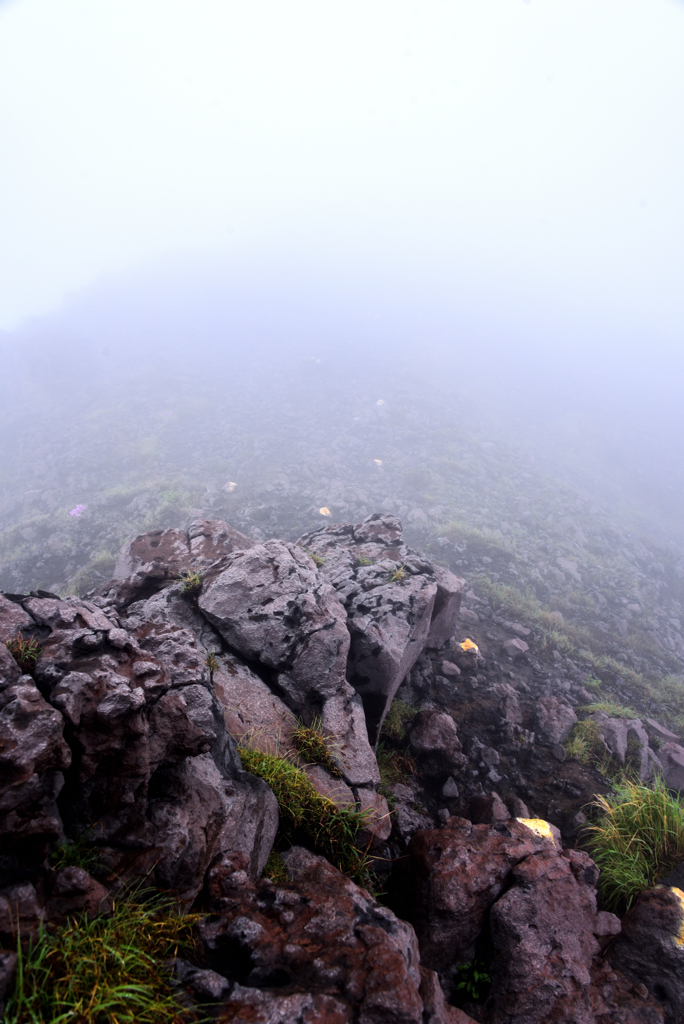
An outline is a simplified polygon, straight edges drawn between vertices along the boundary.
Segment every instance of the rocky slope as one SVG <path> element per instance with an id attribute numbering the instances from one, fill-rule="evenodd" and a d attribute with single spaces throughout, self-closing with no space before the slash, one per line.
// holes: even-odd
<path id="1" fill-rule="evenodd" d="M 511 621 L 496 611 L 497 592 L 469 585 L 457 572 L 487 558 L 445 535 L 438 560 L 407 547 L 399 518 L 376 512 L 352 525 L 335 523 L 304 534 L 297 543 L 251 537 L 217 519 L 197 518 L 187 529 L 171 528 L 140 535 L 121 549 L 111 580 L 83 597 L 9 591 L 0 600 L 0 643 L 0 831 L 2 971 L 10 984 L 18 923 L 23 937 L 76 911 L 107 912 L 109 897 L 125 879 L 145 878 L 207 913 L 198 928 L 198 962 L 176 961 L 173 970 L 185 999 L 212 1002 L 214 1015 L 225 1021 L 285 1021 L 527 1024 L 544 1020 L 647 1022 L 684 1020 L 683 901 L 679 889 L 659 888 L 641 896 L 624 922 L 597 907 L 597 870 L 587 854 L 573 848 L 586 803 L 610 784 L 597 770 L 567 755 L 564 745 L 579 715 L 592 714 L 607 754 L 619 761 L 631 757 L 645 779 L 658 767 L 672 788 L 683 789 L 684 749 L 659 721 L 589 710 L 593 651 L 572 659 L 552 645 L 540 624 Z M 383 904 L 315 852 L 298 846 L 282 851 L 282 874 L 263 878 L 264 865 L 279 835 L 278 803 L 267 783 L 243 770 L 238 746 L 295 756 L 294 735 L 299 723 L 317 724 L 327 739 L 332 761 L 304 766 L 314 787 L 335 805 L 363 809 L 371 873 Z M 99 868 L 51 867 L 50 854 L 67 837 L 91 848 Z M 458 988 L 466 966 L 484 958 L 491 969 L 491 988 L 478 996 Z M 405 769 L 397 780 L 386 769 L 403 756 Z"/>

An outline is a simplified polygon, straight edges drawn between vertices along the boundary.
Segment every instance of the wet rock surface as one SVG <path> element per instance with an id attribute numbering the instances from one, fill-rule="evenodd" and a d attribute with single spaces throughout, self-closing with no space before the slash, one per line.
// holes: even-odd
<path id="1" fill-rule="evenodd" d="M 185 1000 L 214 1003 L 218 1019 L 237 1022 L 318 1021 L 527 1024 L 545 1020 L 655 1024 L 681 1015 L 677 954 L 682 904 L 672 888 L 643 894 L 622 928 L 616 916 L 596 909 L 596 865 L 573 848 L 587 802 L 609 787 L 600 773 L 566 754 L 579 717 L 594 724 L 607 755 L 635 765 L 644 779 L 658 766 L 679 789 L 679 738 L 654 718 L 624 718 L 616 711 L 582 710 L 592 700 L 581 669 L 541 660 L 532 630 L 519 621 L 498 619 L 470 590 L 463 608 L 464 580 L 406 546 L 398 517 L 382 512 L 353 525 L 323 527 L 294 543 L 248 538 L 221 521 L 200 517 L 185 530 L 154 531 L 128 542 L 118 559 L 115 578 L 84 598 L 37 592 L 0 599 L 0 626 L 8 636 L 38 643 L 36 659 L 21 664 L 0 643 L 0 933 L 8 949 L 16 937 L 74 915 L 108 913 L 115 878 L 144 878 L 211 913 L 201 923 L 202 964 L 176 961 L 173 977 Z M 298 760 L 295 735 L 300 720 L 321 725 L 337 769 L 306 763 L 307 778 L 332 805 L 362 809 L 367 817 L 359 836 L 391 907 L 381 905 L 318 855 L 298 847 L 283 853 L 287 882 L 261 877 L 278 829 L 278 805 L 269 787 L 241 767 L 237 743 Z M 49 855 L 65 837 L 96 849 L 102 871 L 50 866 Z M 465 965 L 486 956 L 492 986 L 483 1000 L 465 1004 L 458 985 Z M 401 699 L 388 732 L 382 727 L 393 697 Z M 374 740 L 381 763 L 398 773 L 382 783 Z M 181 577 L 198 572 L 189 589 Z"/>

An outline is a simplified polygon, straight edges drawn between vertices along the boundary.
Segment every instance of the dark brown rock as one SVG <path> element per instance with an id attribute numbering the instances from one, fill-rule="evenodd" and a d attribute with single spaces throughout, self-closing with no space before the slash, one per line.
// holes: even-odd
<path id="1" fill-rule="evenodd" d="M 0 864 L 5 870 L 39 864 L 45 859 L 48 845 L 64 835 L 56 800 L 64 783 L 64 772 L 71 764 L 71 752 L 63 737 L 63 721 L 61 715 L 44 700 L 30 675 L 18 677 L 18 669 L 12 660 L 9 686 L 0 682 L 0 796 Z M 0 644 L 0 659 L 6 649 Z"/>
<path id="2" fill-rule="evenodd" d="M 679 1024 L 684 1018 L 684 894 L 677 888 L 663 887 L 646 891 L 638 896 L 634 905 L 623 919 L 621 934 L 615 939 L 610 952 L 611 962 L 634 981 L 643 983 L 663 1005 L 667 1024 Z"/>
<path id="3" fill-rule="evenodd" d="M 199 926 L 213 968 L 242 987 L 227 1000 L 225 1020 L 241 1020 L 239 1015 L 231 1017 L 236 1002 L 244 1007 L 244 988 L 260 990 L 269 1006 L 275 996 L 282 1000 L 298 998 L 295 1009 L 318 999 L 321 1015 L 302 1019 L 319 1020 L 361 1021 L 370 1024 L 424 1024 L 418 949 L 413 929 L 375 901 L 322 858 L 295 847 L 284 857 L 289 884 L 275 886 L 267 881 L 248 883 L 238 860 L 218 862 L 210 873 L 210 890 L 215 916 Z M 262 1007 L 261 995 L 251 997 Z M 284 1019 L 279 1008 L 275 1020 Z"/>
<path id="4" fill-rule="evenodd" d="M 596 914 L 596 888 L 598 870 L 587 854 L 574 850 L 545 849 L 525 858 L 512 869 L 513 885 L 491 909 L 491 934 L 496 952 L 488 1017 L 492 1024 L 543 1024 L 549 1021 L 586 1024 L 619 1020 L 623 1024 L 655 1024 L 663 1019 L 655 1001 L 635 991 L 628 981 L 599 960 L 600 947 L 595 936 L 614 929 L 614 923 Z"/>
<path id="5" fill-rule="evenodd" d="M 90 918 L 111 912 L 112 901 L 106 888 L 81 867 L 70 866 L 61 869 L 54 874 L 49 883 L 50 893 L 46 906 L 47 917 L 53 922 L 61 923 L 68 917 L 84 913 Z"/>
<path id="6" fill-rule="evenodd" d="M 424 965 L 438 972 L 444 986 L 451 987 L 457 966 L 471 957 L 473 944 L 482 931 L 487 913 L 509 883 L 513 867 L 533 852 L 552 847 L 551 841 L 537 836 L 521 823 L 513 820 L 502 826 L 474 824 L 462 818 L 451 817 L 442 829 L 417 832 L 409 847 L 413 871 L 412 919 L 418 936 Z"/>

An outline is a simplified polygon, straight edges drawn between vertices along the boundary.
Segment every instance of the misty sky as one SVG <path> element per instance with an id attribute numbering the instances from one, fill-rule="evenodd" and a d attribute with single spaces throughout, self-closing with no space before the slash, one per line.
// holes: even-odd
<path id="1" fill-rule="evenodd" d="M 8 331 L 90 284 L 193 253 L 237 260 L 311 261 L 335 274 L 351 270 L 420 283 L 539 329 L 589 323 L 598 334 L 679 341 L 684 300 L 684 2 L 672 0 L 310 0 L 0 0 L 0 327 Z"/>

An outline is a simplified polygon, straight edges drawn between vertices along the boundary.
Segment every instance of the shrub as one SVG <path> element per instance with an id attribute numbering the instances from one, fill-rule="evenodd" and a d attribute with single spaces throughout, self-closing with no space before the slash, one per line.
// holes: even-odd
<path id="1" fill-rule="evenodd" d="M 684 799 L 671 795 L 662 780 L 658 779 L 652 787 L 632 782 L 622 783 L 614 795 L 597 797 L 594 805 L 602 816 L 597 824 L 589 826 L 585 832 L 587 845 L 593 858 L 600 869 L 599 892 L 604 903 L 609 909 L 626 910 L 640 892 L 653 886 L 658 880 L 684 859 Z"/>
<path id="2" fill-rule="evenodd" d="M 139 891 L 116 900 L 112 914 L 89 920 L 85 914 L 71 919 L 62 927 L 48 931 L 43 930 L 24 948 L 18 943 L 18 963 L 15 989 L 7 1004 L 5 1024 L 61 1024 L 68 1021 L 126 1024 L 178 1024 L 199 1018 L 184 1009 L 176 1000 L 164 961 L 190 949 L 193 945 L 192 930 L 200 915 L 180 916 L 169 897 Z"/>
<path id="3" fill-rule="evenodd" d="M 321 765 L 333 775 L 337 777 L 341 777 L 340 771 L 332 756 L 327 739 L 320 726 L 320 719 L 316 716 L 313 720 L 311 726 L 306 726 L 302 720 L 298 720 L 297 725 L 292 734 L 292 741 L 302 760 L 306 763 Z"/>
<path id="4" fill-rule="evenodd" d="M 42 648 L 38 641 L 33 638 L 26 639 L 19 634 L 4 643 L 22 671 L 28 675 L 32 672 L 42 652 Z"/>
<path id="5" fill-rule="evenodd" d="M 264 752 L 248 746 L 240 746 L 239 751 L 244 769 L 267 781 L 277 800 L 280 814 L 279 839 L 288 845 L 299 843 L 323 855 L 342 871 L 360 884 L 368 885 L 368 855 L 356 846 L 356 838 L 360 828 L 364 825 L 367 815 L 351 805 L 341 807 L 319 794 L 304 771 L 282 756 Z"/>

